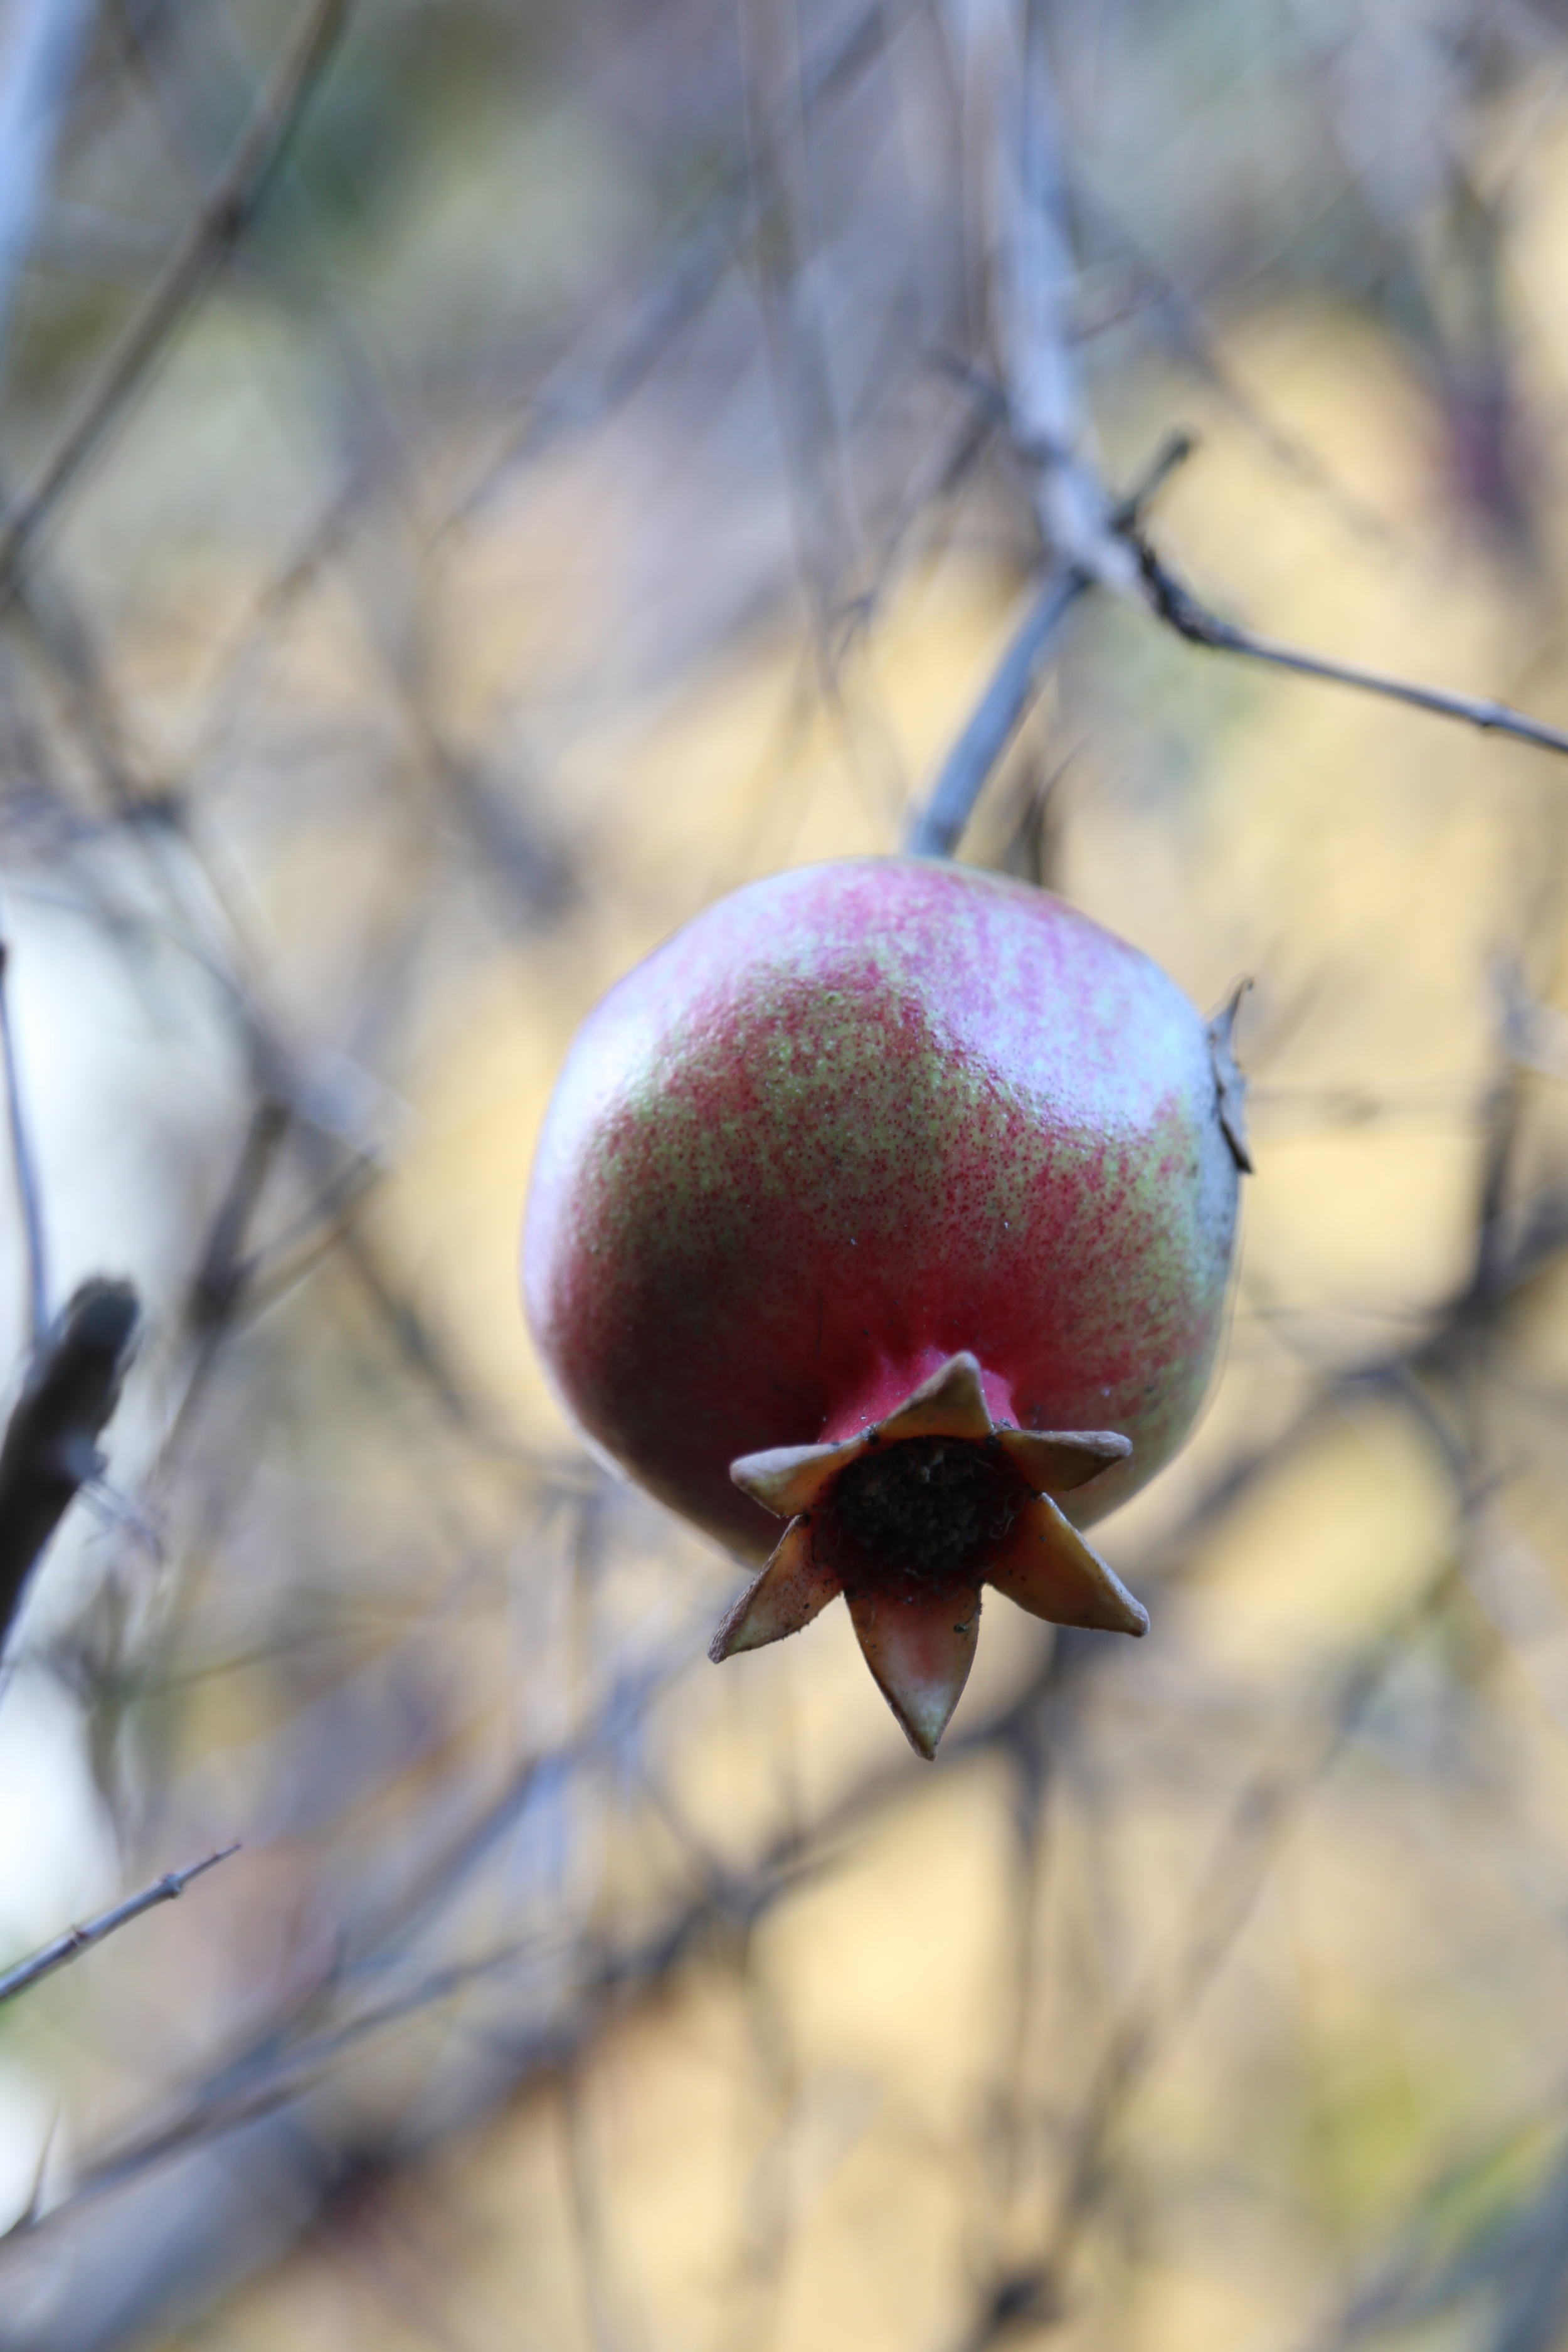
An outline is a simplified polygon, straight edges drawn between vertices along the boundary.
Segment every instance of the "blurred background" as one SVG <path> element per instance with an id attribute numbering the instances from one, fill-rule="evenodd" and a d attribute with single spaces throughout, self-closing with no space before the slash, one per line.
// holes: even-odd
<path id="1" fill-rule="evenodd" d="M 984 689 L 1041 569 L 1042 450 L 1020 436 L 998 194 L 1016 25 L 987 0 L 5 0 L 0 30 L 0 857 L 20 1113 L 37 1165 L 50 1311 L 89 1274 L 132 1279 L 146 1327 L 106 1451 L 26 1594 L 0 1698 L 0 1966 L 160 1874 L 240 1839 L 241 1853 L 0 2013 L 0 2345 L 5 2351 L 380 2352 L 1322 2351 L 1357 2345 L 1545 2352 L 1568 2340 L 1568 765 L 1544 752 L 1185 644 L 1127 594 L 1084 597 L 961 854 L 1053 886 L 1158 958 L 1205 1012 L 1244 974 L 1255 1156 L 1228 1363 L 1195 1442 L 1100 1539 L 1154 1617 L 1146 1643 L 1058 1635 L 997 1602 L 937 1766 L 910 1757 L 838 1612 L 716 1673 L 705 1643 L 741 1572 L 587 1459 L 550 1400 L 520 1318 L 514 1261 L 533 1136 L 575 1024 L 615 976 L 718 893 L 784 864 L 890 848 Z M 1275 636 L 1568 721 L 1568 10 L 1542 0 L 1038 0 L 1026 81 L 1052 153 L 1042 355 L 1076 451 L 1119 494 L 1176 428 L 1198 444 L 1149 514 L 1158 551 L 1213 608 Z M 12 1172 L 0 1202 L 0 1359 L 19 1386 L 29 1349 L 26 1224 Z"/>

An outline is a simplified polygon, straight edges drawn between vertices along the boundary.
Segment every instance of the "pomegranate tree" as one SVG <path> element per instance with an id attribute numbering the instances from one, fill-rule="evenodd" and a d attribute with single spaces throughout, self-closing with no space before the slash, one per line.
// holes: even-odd
<path id="1" fill-rule="evenodd" d="M 715 1660 L 800 1630 L 841 1591 L 870 1668 L 914 1747 L 931 1757 L 973 1660 L 984 1584 L 1054 1622 L 1142 1633 L 1147 1614 L 1079 1532 L 1151 1477 L 1184 1440 L 1205 1394 L 1225 1315 L 1237 1199 L 1239 1085 L 1226 1050 L 1154 963 L 1058 898 L 1007 879 L 921 859 L 870 858 L 784 873 L 742 889 L 698 917 L 616 986 L 584 1024 L 561 1077 L 540 1143 L 524 1239 L 524 1288 L 532 1329 L 562 1397 L 590 1441 L 651 1492 L 734 1552 L 765 1562 L 714 1634 Z"/>

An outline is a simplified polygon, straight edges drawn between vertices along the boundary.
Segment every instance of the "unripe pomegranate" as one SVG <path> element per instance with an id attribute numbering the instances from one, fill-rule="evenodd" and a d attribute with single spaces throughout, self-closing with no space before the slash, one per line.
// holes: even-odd
<path id="1" fill-rule="evenodd" d="M 799 1630 L 842 1591 L 870 1668 L 915 1748 L 932 1756 L 973 1657 L 983 1583 L 1055 1622 L 1143 1633 L 1147 1614 L 1079 1532 L 1147 1480 L 1183 1442 L 1203 1398 L 1224 1319 L 1244 1147 L 1227 1030 L 1212 1034 L 1154 963 L 1055 897 L 972 869 L 918 859 L 871 858 L 784 873 L 742 889 L 698 917 L 610 991 L 579 1032 L 550 1107 L 534 1173 L 525 1235 L 523 1287 L 534 1335 L 563 1398 L 591 1442 L 654 1494 L 731 1549 L 766 1563 L 717 1629 L 715 1660 Z"/>

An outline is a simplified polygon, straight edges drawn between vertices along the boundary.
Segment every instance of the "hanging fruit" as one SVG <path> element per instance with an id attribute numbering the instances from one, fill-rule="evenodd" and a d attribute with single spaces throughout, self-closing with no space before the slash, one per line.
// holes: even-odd
<path id="1" fill-rule="evenodd" d="M 800 1630 L 842 1591 L 868 1665 L 914 1747 L 931 1757 L 973 1658 L 984 1584 L 1052 1622 L 1142 1633 L 1148 1617 L 1080 1533 L 1144 1483 L 1179 1447 L 1203 1402 L 1225 1317 L 1245 1143 L 1226 1024 L 1211 1032 L 1154 963 L 1061 900 L 1011 880 L 927 859 L 870 858 L 784 873 L 742 889 L 699 916 L 616 985 L 584 1024 L 559 1082 L 539 1148 L 524 1239 L 524 1290 L 532 1330 L 562 1397 L 589 1440 L 649 1491 L 733 1551 L 766 1563 L 717 1629 L 716 1660 Z"/>

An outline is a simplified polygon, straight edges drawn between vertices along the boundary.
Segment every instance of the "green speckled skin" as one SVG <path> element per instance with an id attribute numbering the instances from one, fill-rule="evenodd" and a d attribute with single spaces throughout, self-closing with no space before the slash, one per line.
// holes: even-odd
<path id="1" fill-rule="evenodd" d="M 1058 899 L 1014 882 L 931 861 L 888 858 L 845 862 L 771 877 L 711 907 L 623 980 L 585 1021 L 563 1072 L 540 1144 L 524 1234 L 524 1290 L 531 1328 L 563 1398 L 589 1438 L 653 1493 L 735 1550 L 763 1558 L 780 1528 L 728 1479 L 731 1460 L 766 1448 L 843 1437 L 889 1411 L 944 1359 L 963 1349 L 978 1356 L 993 1415 L 1027 1429 L 1114 1429 L 1135 1449 L 1070 1507 L 1079 1524 L 1104 1515 L 1172 1456 L 1200 1408 L 1224 1322 L 1237 1213 L 1237 1170 L 1220 1121 L 1205 1025 L 1155 964 Z"/>

